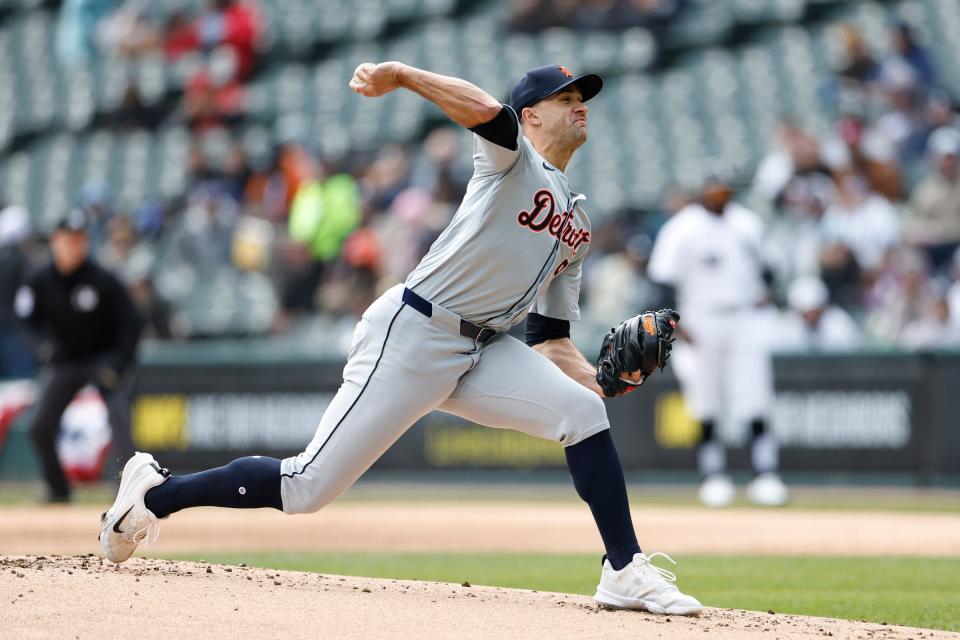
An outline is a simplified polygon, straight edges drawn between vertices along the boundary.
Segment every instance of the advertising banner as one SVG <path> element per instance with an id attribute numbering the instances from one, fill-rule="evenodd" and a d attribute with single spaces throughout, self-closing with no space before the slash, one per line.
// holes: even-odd
<path id="1" fill-rule="evenodd" d="M 939 472 L 956 473 L 960 451 L 960 435 L 952 426 L 955 399 L 949 391 L 960 383 L 960 358 L 904 355 L 779 357 L 776 362 L 777 391 L 770 424 L 782 445 L 781 457 L 784 470 L 934 474 Z M 141 368 L 133 416 L 133 440 L 136 447 L 160 454 L 167 463 L 184 469 L 218 464 L 235 456 L 256 453 L 281 457 L 299 452 L 312 436 L 339 383 L 343 362 L 146 363 Z M 375 466 L 382 469 L 563 469 L 564 458 L 561 446 L 508 430 L 484 428 L 439 412 L 422 418 Z M 674 377 L 668 372 L 652 377 L 644 387 L 626 397 L 607 401 L 608 412 L 623 463 L 628 470 L 693 470 L 700 426 L 687 412 Z M 747 468 L 748 426 L 727 421 L 718 425 L 720 436 L 730 447 L 731 468 Z"/>

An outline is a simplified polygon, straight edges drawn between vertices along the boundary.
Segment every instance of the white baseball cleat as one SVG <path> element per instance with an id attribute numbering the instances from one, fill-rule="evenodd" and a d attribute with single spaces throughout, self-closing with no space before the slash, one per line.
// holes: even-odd
<path id="1" fill-rule="evenodd" d="M 725 474 L 719 473 L 709 475 L 702 483 L 699 490 L 699 499 L 704 505 L 714 508 L 721 508 L 730 505 L 734 500 L 736 493 L 734 485 L 729 476 Z"/>
<path id="2" fill-rule="evenodd" d="M 117 497 L 110 509 L 101 515 L 101 528 L 99 538 L 103 555 L 108 559 L 116 563 L 121 563 L 128 559 L 142 542 L 153 543 L 159 534 L 158 518 L 144 505 L 144 496 L 148 490 L 163 483 L 169 476 L 169 471 L 161 468 L 151 454 L 137 452 L 126 464 L 123 469 Z"/>
<path id="3" fill-rule="evenodd" d="M 676 574 L 651 564 L 650 559 L 660 556 L 676 564 L 668 555 L 658 552 L 647 556 L 642 553 L 635 554 L 632 562 L 619 571 L 615 571 L 609 561 L 605 558 L 600 581 L 595 596 L 596 603 L 608 608 L 642 610 L 657 614 L 682 615 L 698 615 L 703 608 L 700 602 L 692 597 L 684 594 L 675 586 Z"/>
<path id="4" fill-rule="evenodd" d="M 776 472 L 767 472 L 759 475 L 747 485 L 746 492 L 748 499 L 757 505 L 766 506 L 783 506 L 789 500 L 789 491 Z"/>

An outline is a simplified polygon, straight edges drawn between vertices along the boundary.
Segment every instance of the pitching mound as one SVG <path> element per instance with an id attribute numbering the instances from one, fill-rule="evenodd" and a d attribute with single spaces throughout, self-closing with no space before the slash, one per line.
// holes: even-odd
<path id="1" fill-rule="evenodd" d="M 816 637 L 888 639 L 959 638 L 960 634 L 884 625 L 780 614 L 708 608 L 700 618 L 664 617 L 645 613 L 601 610 L 586 596 L 455 584 L 359 578 L 136 558 L 118 567 L 96 556 L 0 556 L 0 615 L 4 636 L 21 639 L 132 637 L 158 640 L 229 637 L 233 640 L 245 638 L 456 638 L 521 638 L 570 639 L 639 637 L 701 640 L 705 637 L 786 639 Z"/>

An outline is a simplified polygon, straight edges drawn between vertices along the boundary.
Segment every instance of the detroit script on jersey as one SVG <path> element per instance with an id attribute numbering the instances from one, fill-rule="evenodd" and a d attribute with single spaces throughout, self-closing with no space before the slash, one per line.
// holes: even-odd
<path id="1" fill-rule="evenodd" d="M 537 191 L 533 198 L 533 207 L 529 210 L 521 210 L 517 216 L 517 222 L 532 231 L 538 233 L 545 231 L 573 250 L 573 255 L 577 254 L 581 245 L 590 242 L 591 232 L 584 228 L 575 228 L 573 225 L 574 209 L 571 203 L 569 210 L 558 212 L 555 197 L 551 191 L 545 188 Z"/>

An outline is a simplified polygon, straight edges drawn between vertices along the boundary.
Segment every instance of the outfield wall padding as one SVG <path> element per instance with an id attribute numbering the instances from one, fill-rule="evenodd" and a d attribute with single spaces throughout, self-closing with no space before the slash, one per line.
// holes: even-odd
<path id="1" fill-rule="evenodd" d="M 880 353 L 840 356 L 780 355 L 775 359 L 776 398 L 771 417 L 772 428 L 782 443 L 781 459 L 784 471 L 906 473 L 921 479 L 960 472 L 960 354 L 904 354 Z M 221 463 L 238 455 L 261 453 L 280 457 L 296 453 L 309 439 L 340 382 L 342 360 L 278 357 L 262 352 L 193 348 L 153 349 L 144 354 L 139 372 L 133 422 L 135 446 L 161 454 L 166 464 L 180 468 L 196 468 Z M 564 460 L 560 446 L 510 431 L 485 429 L 439 412 L 423 417 L 374 467 L 393 470 L 498 468 L 503 469 L 563 468 Z M 693 470 L 699 426 L 687 413 L 670 369 L 625 398 L 607 400 L 608 412 L 624 466 L 629 470 Z M 723 420 L 718 433 L 730 445 L 730 467 L 748 469 L 748 426 Z"/>

